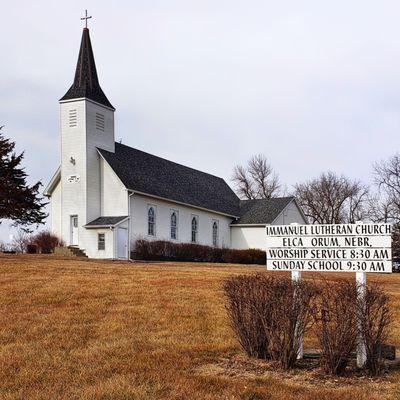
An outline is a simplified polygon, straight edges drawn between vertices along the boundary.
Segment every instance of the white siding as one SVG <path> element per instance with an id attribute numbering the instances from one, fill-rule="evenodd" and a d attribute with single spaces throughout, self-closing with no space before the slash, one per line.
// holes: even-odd
<path id="1" fill-rule="evenodd" d="M 101 215 L 100 190 L 100 156 L 96 148 L 100 148 L 111 152 L 115 152 L 114 127 L 114 112 L 91 102 L 86 101 L 86 135 L 87 139 L 86 148 L 87 180 L 87 222 L 90 222 Z M 104 118 L 104 130 L 99 130 L 96 125 L 96 113 L 101 114 Z"/>
<path id="2" fill-rule="evenodd" d="M 178 221 L 178 242 L 191 242 L 191 220 L 193 215 L 198 216 L 198 243 L 205 245 L 212 245 L 212 224 L 215 219 L 219 222 L 219 247 L 230 247 L 230 228 L 231 218 L 211 212 L 200 210 L 187 206 L 182 205 L 137 194 L 134 194 L 130 199 L 131 225 L 131 240 L 135 240 L 139 238 L 162 240 L 171 240 L 170 235 L 170 218 L 171 210 L 175 210 L 179 212 Z M 149 204 L 156 206 L 156 237 L 147 236 L 147 213 Z"/>
<path id="3" fill-rule="evenodd" d="M 232 225 L 231 228 L 231 247 L 237 249 L 245 249 L 252 248 L 261 249 L 265 250 L 265 245 L 266 241 L 265 236 L 265 226 L 236 226 Z"/>
<path id="4" fill-rule="evenodd" d="M 79 229 L 79 240 L 83 239 L 84 231 L 82 227 L 86 222 L 86 123 L 86 115 L 85 100 L 60 104 L 61 155 L 61 216 L 62 214 L 61 223 L 62 238 L 66 244 L 70 245 L 70 215 L 78 215 Z M 76 109 L 77 120 L 77 124 L 74 128 L 69 126 L 69 112 Z M 70 175 L 75 175 L 79 177 L 79 182 L 69 184 L 67 180 Z M 75 160 L 75 164 L 70 162 L 71 157 Z"/>
<path id="5" fill-rule="evenodd" d="M 113 111 L 85 99 L 60 103 L 61 156 L 61 230 L 62 238 L 66 244 L 70 245 L 70 215 L 77 215 L 79 228 L 79 247 L 91 257 L 97 252 L 97 234 L 93 231 L 86 229 L 84 225 L 101 215 L 100 178 L 100 158 L 97 147 L 110 151 L 114 151 L 114 128 Z M 96 128 L 96 113 L 101 113 L 104 117 L 104 131 Z M 71 110 L 76 110 L 76 126 L 70 126 L 70 114 Z M 79 176 L 79 182 L 73 183 L 68 183 L 68 177 L 71 175 Z M 70 162 L 72 157 L 76 163 Z M 112 244 L 114 240 L 108 242 Z"/>
<path id="6" fill-rule="evenodd" d="M 86 233 L 85 238 L 85 251 L 89 258 L 100 258 L 114 259 L 114 230 L 107 228 L 102 228 L 100 229 L 85 229 Z M 98 250 L 98 233 L 105 233 L 105 250 Z"/>
<path id="7" fill-rule="evenodd" d="M 53 190 L 50 199 L 50 217 L 51 221 L 50 222 L 51 230 L 53 234 L 60 238 L 62 237 L 61 230 L 61 185 L 59 181 Z"/>
<path id="8" fill-rule="evenodd" d="M 101 215 L 106 216 L 119 216 L 128 215 L 128 194 L 125 187 L 109 165 L 102 157 L 101 159 L 101 172 L 102 178 L 101 201 Z"/>

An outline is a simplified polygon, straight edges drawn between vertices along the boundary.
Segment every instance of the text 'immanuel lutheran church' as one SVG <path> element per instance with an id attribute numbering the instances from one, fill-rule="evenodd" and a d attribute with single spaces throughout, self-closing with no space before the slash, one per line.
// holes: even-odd
<path id="1" fill-rule="evenodd" d="M 305 218 L 293 197 L 278 198 L 262 200 L 240 200 L 223 179 L 176 163 L 116 142 L 114 138 L 114 115 L 115 109 L 101 89 L 98 78 L 88 29 L 84 27 L 74 82 L 60 102 L 61 163 L 45 190 L 45 195 L 50 198 L 51 230 L 68 245 L 78 247 L 90 257 L 99 258 L 129 258 L 131 244 L 138 238 L 159 239 L 181 242 L 190 242 L 215 246 L 237 248 L 265 248 L 265 225 L 272 224 L 306 223 Z"/>

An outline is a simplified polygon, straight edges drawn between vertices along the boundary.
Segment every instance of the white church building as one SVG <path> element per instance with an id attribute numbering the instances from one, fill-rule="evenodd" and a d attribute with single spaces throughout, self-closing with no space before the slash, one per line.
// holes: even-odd
<path id="1" fill-rule="evenodd" d="M 196 170 L 116 142 L 114 131 L 114 108 L 100 87 L 88 29 L 84 27 L 74 82 L 60 102 L 61 163 L 45 190 L 45 194 L 50 200 L 51 231 L 68 245 L 81 249 L 87 256 L 95 258 L 129 259 L 131 245 L 139 238 L 197 243 L 207 245 L 242 249 L 249 248 L 265 248 L 265 225 L 271 224 L 306 223 L 306 218 L 293 197 L 253 200 L 240 200 L 230 187 L 222 178 Z"/>

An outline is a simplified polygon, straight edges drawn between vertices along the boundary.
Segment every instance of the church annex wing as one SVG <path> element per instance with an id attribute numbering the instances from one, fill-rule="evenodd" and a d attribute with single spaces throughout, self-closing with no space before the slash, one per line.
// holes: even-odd
<path id="1" fill-rule="evenodd" d="M 130 147 L 119 143 L 115 143 L 115 153 L 101 149 L 97 150 L 114 171 L 127 189 L 140 193 L 201 208 L 234 217 L 240 216 L 239 199 L 233 191 L 223 179 L 210 174 L 199 171 Z"/>

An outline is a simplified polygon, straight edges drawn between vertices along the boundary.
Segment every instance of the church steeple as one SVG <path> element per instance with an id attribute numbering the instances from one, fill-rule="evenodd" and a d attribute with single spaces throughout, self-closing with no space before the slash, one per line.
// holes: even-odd
<path id="1" fill-rule="evenodd" d="M 112 109 L 115 110 L 107 98 L 100 86 L 97 74 L 95 62 L 88 28 L 84 28 L 83 31 L 81 43 L 76 70 L 73 84 L 64 96 L 59 101 L 70 100 L 80 98 L 87 98 Z"/>

